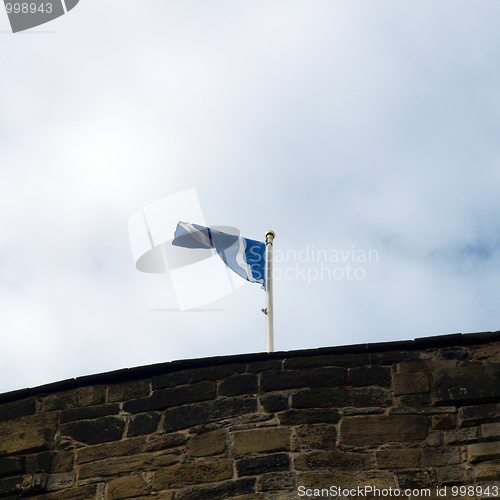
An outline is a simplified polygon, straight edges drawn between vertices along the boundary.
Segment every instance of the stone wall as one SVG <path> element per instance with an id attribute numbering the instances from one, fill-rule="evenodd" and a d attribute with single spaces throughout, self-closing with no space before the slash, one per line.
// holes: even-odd
<path id="1" fill-rule="evenodd" d="M 0 499 L 33 498 L 40 500 L 92 500 L 96 499 L 187 500 L 224 499 L 241 500 L 323 498 L 357 498 L 412 495 L 419 499 L 427 487 L 433 498 L 500 498 L 500 373 L 500 332 L 443 336 L 411 341 L 174 362 L 91 376 L 0 395 Z"/>

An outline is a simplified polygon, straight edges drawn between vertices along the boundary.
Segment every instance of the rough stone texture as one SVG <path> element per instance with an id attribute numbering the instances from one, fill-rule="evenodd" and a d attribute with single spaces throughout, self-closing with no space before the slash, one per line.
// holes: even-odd
<path id="1" fill-rule="evenodd" d="M 484 443 L 480 443 L 472 444 L 467 447 L 468 459 L 469 463 L 473 463 L 500 458 L 500 442 L 486 442 Z"/>
<path id="2" fill-rule="evenodd" d="M 422 441 L 427 437 L 428 417 L 420 415 L 393 415 L 389 416 L 381 415 L 348 417 L 343 420 L 341 426 L 341 443 L 345 445 L 359 446 L 376 445 L 392 442 L 409 442 Z"/>
<path id="3" fill-rule="evenodd" d="M 226 438 L 227 434 L 225 430 L 219 429 L 214 431 L 208 432 L 200 435 L 196 435 L 189 439 L 188 445 L 189 453 L 192 457 L 199 457 L 217 455 L 223 453 L 226 447 Z"/>
<path id="4" fill-rule="evenodd" d="M 403 372 L 403 373 L 394 373 L 394 394 L 397 396 L 402 395 L 424 393 L 429 392 L 429 385 L 428 374 L 425 372 Z"/>
<path id="5" fill-rule="evenodd" d="M 290 439 L 291 431 L 286 428 L 274 427 L 276 428 L 267 428 L 243 431 L 234 433 L 233 437 L 234 441 L 232 450 L 235 455 L 240 455 L 250 453 L 256 453 L 282 451 L 290 449 Z"/>
<path id="6" fill-rule="evenodd" d="M 136 497 L 140 495 L 146 495 L 150 492 L 150 487 L 147 483 L 142 475 L 124 477 L 113 480 L 108 483 L 108 498 L 111 500 L 119 500 L 127 498 Z"/>
<path id="7" fill-rule="evenodd" d="M 500 332 L 438 338 L 302 352 L 261 354 L 178 362 L 142 368 L 135 380 L 130 371 L 114 372 L 0 396 L 0 500 L 211 500 L 297 500 L 300 486 L 318 490 L 340 485 L 344 488 L 430 488 L 437 500 L 436 488 L 499 484 L 500 470 Z M 381 498 L 371 493 L 365 498 Z"/>
<path id="8" fill-rule="evenodd" d="M 455 369 L 439 370 L 433 374 L 433 384 L 434 400 L 436 404 L 448 404 L 452 402 L 460 404 L 492 403 L 500 400 L 500 364 L 488 365 L 490 366 L 480 365 L 462 366 Z"/>
<path id="9" fill-rule="evenodd" d="M 155 473 L 152 485 L 153 490 L 161 490 L 173 488 L 179 488 L 188 485 L 212 482 L 216 482 L 232 478 L 233 462 L 228 460 L 210 463 L 203 463 L 185 464 L 177 465 Z"/>
<path id="10" fill-rule="evenodd" d="M 92 445 L 121 439 L 125 428 L 125 423 L 122 418 L 112 417 L 105 417 L 93 420 L 81 420 L 61 425 L 61 434 L 72 438 L 77 441 Z"/>
<path id="11" fill-rule="evenodd" d="M 0 422 L 0 456 L 8 454 L 46 449 L 50 449 L 56 430 L 57 415 L 53 413 L 28 416 L 17 419 Z"/>
<path id="12" fill-rule="evenodd" d="M 412 448 L 408 449 L 381 450 L 376 452 L 376 457 L 378 468 L 385 469 L 417 468 L 419 464 L 421 452 L 420 448 Z"/>

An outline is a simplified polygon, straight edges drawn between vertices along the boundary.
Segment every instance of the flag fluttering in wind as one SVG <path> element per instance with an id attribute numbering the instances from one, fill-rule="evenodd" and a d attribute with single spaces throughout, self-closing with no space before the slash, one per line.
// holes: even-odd
<path id="1" fill-rule="evenodd" d="M 265 274 L 265 253 L 266 247 L 265 243 L 245 238 L 239 235 L 235 235 L 224 232 L 217 229 L 181 221 L 178 223 L 172 243 L 175 246 L 194 249 L 214 249 L 223 261 L 230 269 L 249 282 L 259 283 L 265 288 L 266 277 Z"/>

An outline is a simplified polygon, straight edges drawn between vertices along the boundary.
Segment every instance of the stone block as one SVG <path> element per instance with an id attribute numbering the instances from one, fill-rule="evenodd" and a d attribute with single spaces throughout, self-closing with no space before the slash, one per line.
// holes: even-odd
<path id="1" fill-rule="evenodd" d="M 189 454 L 193 457 L 198 457 L 218 455 L 224 452 L 226 445 L 226 431 L 223 429 L 219 429 L 190 437 L 188 442 Z"/>
<path id="2" fill-rule="evenodd" d="M 267 491 L 280 491 L 278 492 L 290 491 L 294 489 L 295 477 L 293 473 L 289 472 L 274 472 L 265 474 L 258 480 L 258 490 L 266 492 Z M 239 496 L 237 500 L 243 500 Z"/>
<path id="3" fill-rule="evenodd" d="M 335 408 L 330 409 L 311 409 L 297 410 L 293 409 L 279 414 L 278 417 L 280 425 L 289 425 L 312 424 L 320 423 L 335 424 L 339 422 L 341 417 L 339 410 Z"/>
<path id="4" fill-rule="evenodd" d="M 26 468 L 25 464 L 26 460 L 24 456 L 16 456 L 14 457 L 0 458 L 0 477 L 7 476 L 13 476 L 17 475 L 19 476 L 26 472 Z"/>
<path id="5" fill-rule="evenodd" d="M 447 430 L 455 428 L 455 415 L 451 413 L 440 414 L 432 415 L 431 420 L 431 425 L 432 429 L 441 430 Z"/>
<path id="6" fill-rule="evenodd" d="M 446 404 L 469 404 L 492 403 L 496 402 L 500 400 L 500 364 L 493 365 L 474 365 L 464 366 L 449 370 L 439 370 L 433 373 L 433 383 L 432 392 L 435 403 L 439 405 Z"/>
<path id="7" fill-rule="evenodd" d="M 417 394 L 407 394 L 401 395 L 396 397 L 396 402 L 399 407 L 418 408 L 427 407 L 431 405 L 431 399 L 429 394 L 423 393 Z"/>
<path id="8" fill-rule="evenodd" d="M 455 346 L 448 346 L 450 347 L 445 347 L 439 350 L 437 355 L 438 359 L 445 360 L 463 360 L 470 359 L 471 355 L 470 351 L 467 347 Z"/>
<path id="9" fill-rule="evenodd" d="M 212 422 L 223 419 L 231 418 L 250 413 L 255 413 L 257 410 L 257 401 L 255 396 L 243 396 L 207 402 L 167 409 L 164 414 L 165 415 L 163 428 L 165 432 L 170 432 Z"/>
<path id="10" fill-rule="evenodd" d="M 410 448 L 408 449 L 395 449 L 381 450 L 376 452 L 377 467 L 380 469 L 391 469 L 414 468 L 418 467 L 421 452 L 419 448 Z"/>
<path id="11" fill-rule="evenodd" d="M 286 410 L 289 408 L 288 399 L 289 401 L 288 395 L 276 394 L 270 394 L 268 395 L 260 396 L 260 403 L 265 411 L 271 413 Z"/>
<path id="12" fill-rule="evenodd" d="M 290 471 L 290 457 L 285 453 L 280 453 L 278 454 L 273 454 L 248 458 L 239 460 L 236 463 L 236 469 L 239 477 L 258 475 L 266 473 L 284 471 Z"/>
<path id="13" fill-rule="evenodd" d="M 437 486 L 436 482 L 432 474 L 427 471 L 417 470 L 411 471 L 405 471 L 397 472 L 396 475 L 399 486 L 402 489 L 420 489 L 428 488 L 433 486 Z"/>
<path id="14" fill-rule="evenodd" d="M 470 468 L 468 469 L 463 465 L 457 465 L 451 466 L 444 467 L 437 469 L 437 477 L 439 485 L 468 485 L 472 484 L 473 479 Z"/>
<path id="15" fill-rule="evenodd" d="M 352 453 L 333 450 L 335 451 L 318 451 L 307 453 L 302 453 L 294 458 L 294 469 L 304 471 L 315 471 L 323 469 L 362 470 L 372 468 L 373 462 L 373 454 L 369 453 Z"/>
<path id="16" fill-rule="evenodd" d="M 401 373 L 396 373 L 393 375 L 394 381 L 394 395 L 398 396 L 402 395 L 424 393 L 428 393 L 430 389 L 428 376 L 427 372 L 405 372 Z"/>
<path id="17" fill-rule="evenodd" d="M 496 459 L 500 458 L 500 442 L 486 442 L 484 443 L 477 443 L 468 445 L 467 449 L 468 459 L 470 463 L 482 462 L 483 461 Z"/>
<path id="18" fill-rule="evenodd" d="M 243 478 L 231 481 L 226 481 L 222 484 L 210 486 L 200 486 L 187 488 L 175 494 L 175 500 L 210 500 L 227 499 L 235 497 L 239 500 L 241 495 L 256 493 L 256 478 L 245 477 Z"/>
<path id="19" fill-rule="evenodd" d="M 156 432 L 161 416 L 161 414 L 157 412 L 150 412 L 146 413 L 140 413 L 132 416 L 130 420 L 129 425 L 127 432 L 127 437 L 133 437 L 143 435 L 151 434 Z"/>
<path id="20" fill-rule="evenodd" d="M 36 410 L 36 398 L 32 397 L 30 398 L 24 399 L 7 403 L 0 404 L 0 421 L 12 419 L 35 414 Z"/>
<path id="21" fill-rule="evenodd" d="M 274 391 L 308 387 L 335 386 L 344 384 L 346 379 L 346 369 L 335 367 L 329 367 L 327 368 L 321 368 L 314 370 L 284 370 L 267 371 L 262 373 L 260 382 L 260 386 L 262 390 L 267 392 Z"/>
<path id="22" fill-rule="evenodd" d="M 246 364 L 226 364 L 228 365 L 223 365 L 204 367 L 192 369 L 177 371 L 153 377 L 152 382 L 152 388 L 155 390 L 167 387 L 168 388 L 186 384 L 191 384 L 202 381 L 207 381 L 220 380 L 238 373 L 242 373 L 246 371 Z"/>
<path id="23" fill-rule="evenodd" d="M 140 495 L 147 495 L 149 492 L 149 486 L 141 475 L 131 476 L 121 477 L 113 480 L 108 483 L 107 492 L 109 500 L 119 500 L 129 498 L 135 498 Z"/>
<path id="24" fill-rule="evenodd" d="M 109 458 L 138 454 L 142 452 L 145 441 L 145 437 L 137 437 L 114 442 L 79 448 L 77 451 L 77 463 L 81 465 L 86 463 Z"/>
<path id="25" fill-rule="evenodd" d="M 258 390 L 258 382 L 256 374 L 245 374 L 235 375 L 227 378 L 220 382 L 218 390 L 219 395 L 226 396 L 233 396 L 245 394 L 255 394 Z"/>
<path id="26" fill-rule="evenodd" d="M 428 417 L 421 415 L 373 415 L 369 416 L 347 417 L 342 421 L 341 428 L 341 441 L 342 445 L 362 446 L 379 445 L 394 442 L 417 442 L 422 441 L 427 437 Z"/>
<path id="27" fill-rule="evenodd" d="M 306 425 L 297 426 L 295 430 L 301 445 L 312 449 L 331 450 L 335 448 L 336 444 L 337 431 L 333 425 L 325 424 L 312 424 Z"/>
<path id="28" fill-rule="evenodd" d="M 500 422 L 500 404 L 483 404 L 485 405 L 465 406 L 460 408 L 458 414 L 460 427 L 469 427 L 484 423 Z"/>
<path id="29" fill-rule="evenodd" d="M 418 360 L 414 361 L 410 361 L 404 362 L 398 364 L 398 370 L 400 373 L 407 372 L 414 372 L 431 371 L 456 368 L 457 364 L 457 360 Z"/>
<path id="30" fill-rule="evenodd" d="M 119 402 L 146 397 L 150 395 L 151 387 L 151 380 L 136 380 L 128 382 L 110 385 L 108 389 L 108 402 Z"/>
<path id="31" fill-rule="evenodd" d="M 496 460 L 497 461 L 489 461 L 478 463 L 475 467 L 475 475 L 476 481 L 481 480 L 498 480 L 500 477 L 500 461 Z"/>
<path id="32" fill-rule="evenodd" d="M 190 485 L 215 482 L 231 479 L 233 474 L 233 460 L 224 460 L 216 462 L 201 462 L 195 463 L 174 465 L 166 469 L 155 472 L 152 485 L 152 489 L 155 491 L 176 488 L 181 488 Z"/>
<path id="33" fill-rule="evenodd" d="M 48 475 L 45 487 L 46 491 L 55 491 L 73 487 L 76 482 L 76 474 L 73 472 L 62 473 L 52 474 Z"/>
<path id="34" fill-rule="evenodd" d="M 372 386 L 380 386 L 389 387 L 391 383 L 391 372 L 390 368 L 377 365 L 375 366 L 362 366 L 350 369 L 347 378 L 347 384 L 355 387 Z"/>
<path id="35" fill-rule="evenodd" d="M 73 470 L 75 462 L 75 451 L 71 450 L 66 451 L 59 451 L 53 454 L 52 459 L 50 463 L 50 472 L 53 473 L 71 472 Z"/>
<path id="36" fill-rule="evenodd" d="M 76 421 L 64 424 L 60 426 L 62 436 L 68 436 L 79 442 L 91 445 L 120 440 L 122 438 L 125 427 L 125 423 L 122 418 L 114 417 L 103 417 L 92 420 L 88 420 Z"/>
<path id="37" fill-rule="evenodd" d="M 166 434 L 154 435 L 149 437 L 146 444 L 145 451 L 157 451 L 174 448 L 184 445 L 187 441 L 187 437 L 183 434 L 179 433 L 173 433 L 171 434 Z"/>
<path id="38" fill-rule="evenodd" d="M 21 417 L 16 419 L 0 422 L 0 455 L 4 455 L 32 451 L 37 451 L 46 450 L 52 448 L 57 425 L 57 415 L 53 413 Z"/>
<path id="39" fill-rule="evenodd" d="M 148 454 L 142 454 L 138 455 L 110 458 L 103 460 L 85 463 L 79 466 L 78 480 L 127 474 L 134 473 L 138 473 L 144 470 L 146 464 L 150 462 L 153 458 Z"/>
<path id="40" fill-rule="evenodd" d="M 131 413 L 135 413 L 159 410 L 190 403 L 215 399 L 217 390 L 215 382 L 207 381 L 204 381 L 188 385 L 167 389 L 160 389 L 153 392 L 151 396 L 125 402 L 123 406 L 124 411 Z"/>
<path id="41" fill-rule="evenodd" d="M 94 386 L 81 387 L 72 390 L 59 393 L 51 394 L 43 398 L 43 410 L 46 412 L 56 410 L 63 410 L 80 407 L 105 404 L 106 388 L 105 386 L 96 385 Z"/>
<path id="42" fill-rule="evenodd" d="M 60 416 L 60 422 L 62 424 L 78 420 L 89 419 L 93 419 L 105 416 L 116 415 L 120 413 L 120 406 L 116 403 L 109 404 L 71 409 L 61 411 Z"/>
<path id="43" fill-rule="evenodd" d="M 449 430 L 444 432 L 444 445 L 462 444 L 466 444 L 474 442 L 479 439 L 479 426 L 465 428 L 453 430 Z"/>
<path id="44" fill-rule="evenodd" d="M 491 441 L 496 440 L 500 440 L 500 423 L 496 422 L 498 423 L 495 423 L 481 424 L 481 434 L 483 439 L 486 440 Z"/>
<path id="45" fill-rule="evenodd" d="M 233 436 L 234 441 L 232 449 L 233 454 L 240 455 L 250 453 L 257 453 L 281 451 L 286 451 L 290 450 L 290 440 L 291 432 L 289 428 L 275 427 L 267 428 L 253 429 L 234 433 Z"/>
<path id="46" fill-rule="evenodd" d="M 445 447 L 426 447 L 422 448 L 421 461 L 421 466 L 426 468 L 443 466 L 457 464 L 461 462 L 460 448 L 456 447 L 447 446 Z"/>
<path id="47" fill-rule="evenodd" d="M 387 389 L 373 388 L 358 388 L 341 387 L 337 388 L 322 388 L 306 389 L 298 392 L 292 396 L 292 408 L 328 408 L 333 407 L 342 408 L 347 406 L 360 407 L 386 407 L 392 405 L 392 398 L 390 393 Z"/>

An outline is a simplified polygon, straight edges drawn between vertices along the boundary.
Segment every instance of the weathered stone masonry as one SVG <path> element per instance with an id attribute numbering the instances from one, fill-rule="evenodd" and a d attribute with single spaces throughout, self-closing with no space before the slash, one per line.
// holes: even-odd
<path id="1" fill-rule="evenodd" d="M 300 486 L 313 490 L 335 486 L 349 489 L 367 485 L 380 488 L 431 489 L 434 499 L 436 487 L 448 486 L 447 498 L 458 498 L 451 495 L 451 485 L 488 485 L 492 488 L 486 498 L 495 498 L 493 486 L 500 487 L 500 332 L 450 335 L 400 342 L 180 361 L 96 375 L 0 395 L 0 499 L 35 498 L 39 500 L 196 500 L 223 499 L 246 500 L 302 498 Z"/>

